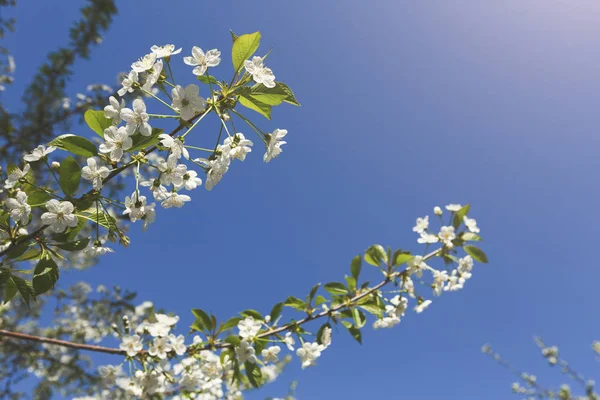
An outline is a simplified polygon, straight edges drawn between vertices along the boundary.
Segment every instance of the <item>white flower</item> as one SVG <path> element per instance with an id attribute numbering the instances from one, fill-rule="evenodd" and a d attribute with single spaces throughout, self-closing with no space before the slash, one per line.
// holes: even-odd
<path id="1" fill-rule="evenodd" d="M 166 161 L 160 160 L 157 167 L 161 173 L 160 179 L 162 184 L 167 185 L 173 184 L 176 185 L 183 185 L 183 176 L 187 171 L 187 167 L 183 164 L 178 164 L 178 159 L 175 154 L 171 154 Z"/>
<path id="2" fill-rule="evenodd" d="M 82 172 L 81 177 L 92 182 L 94 189 L 99 190 L 102 186 L 102 180 L 106 178 L 109 174 L 109 169 L 105 166 L 98 167 L 95 158 L 91 157 L 87 159 L 87 166 L 82 167 Z"/>
<path id="3" fill-rule="evenodd" d="M 144 136 L 150 136 L 152 132 L 152 128 L 148 122 L 149 118 L 148 114 L 146 112 L 146 106 L 143 100 L 138 98 L 133 101 L 133 110 L 128 108 L 123 108 L 120 113 L 121 118 L 126 122 L 126 130 L 129 135 L 133 135 L 138 130 Z"/>
<path id="4" fill-rule="evenodd" d="M 183 155 L 185 159 L 189 159 L 189 154 L 188 150 L 184 147 L 184 143 L 178 138 L 174 138 L 167 134 L 163 133 L 158 136 L 162 145 L 170 150 L 171 154 L 175 156 L 178 160 Z"/>
<path id="5" fill-rule="evenodd" d="M 160 359 L 167 359 L 167 353 L 172 350 L 171 344 L 169 343 L 168 338 L 164 337 L 156 337 L 153 341 L 148 350 L 148 353 L 152 356 L 158 357 Z"/>
<path id="6" fill-rule="evenodd" d="M 402 287 L 410 297 L 414 298 L 415 296 L 415 292 L 414 283 L 410 277 L 407 277 L 403 279 L 403 283 Z"/>
<path id="7" fill-rule="evenodd" d="M 422 312 L 427 308 L 429 307 L 429 305 L 433 302 L 430 300 L 427 300 L 423 301 L 414 308 L 414 309 L 417 313 L 421 313 Z"/>
<path id="8" fill-rule="evenodd" d="M 131 65 L 132 70 L 138 73 L 144 72 L 152 68 L 156 62 L 157 56 L 155 53 L 151 53 L 147 54 L 142 58 L 135 62 Z"/>
<path id="9" fill-rule="evenodd" d="M 162 72 L 163 68 L 163 60 L 158 60 L 153 66 L 151 70 L 147 73 L 145 82 L 142 88 L 147 91 L 151 91 L 153 87 L 158 81 Z"/>
<path id="10" fill-rule="evenodd" d="M 418 233 L 420 234 L 422 233 L 428 228 L 429 224 L 429 218 L 430 217 L 426 216 L 423 218 L 417 218 L 415 227 L 413 227 L 413 231 Z"/>
<path id="11" fill-rule="evenodd" d="M 197 188 L 198 186 L 202 184 L 202 180 L 201 179 L 197 177 L 197 172 L 192 170 L 188 170 L 182 177 L 183 181 L 182 185 L 175 185 L 175 189 L 179 190 L 184 187 L 187 190 L 193 190 Z"/>
<path id="12" fill-rule="evenodd" d="M 22 191 L 18 191 L 15 198 L 10 198 L 6 200 L 6 205 L 9 210 L 11 218 L 16 222 L 20 222 L 22 226 L 23 225 L 27 225 L 29 221 L 29 217 L 31 210 L 31 208 L 27 202 L 28 198 L 27 194 Z"/>
<path id="13" fill-rule="evenodd" d="M 469 231 L 474 233 L 478 233 L 480 232 L 480 228 L 477 225 L 477 223 L 475 219 L 468 218 L 467 216 L 464 216 L 463 220 L 466 226 L 469 230 Z"/>
<path id="14" fill-rule="evenodd" d="M 19 169 L 18 167 L 14 167 L 14 169 L 9 172 L 8 177 L 5 181 L 5 188 L 8 189 L 14 187 L 14 185 L 30 171 L 30 165 L 26 163 L 23 169 L 23 170 Z"/>
<path id="15" fill-rule="evenodd" d="M 294 350 L 295 341 L 293 337 L 291 332 L 287 332 L 284 338 L 284 342 L 289 350 L 292 351 Z"/>
<path id="16" fill-rule="evenodd" d="M 158 322 L 148 324 L 146 328 L 150 334 L 154 337 L 168 337 L 171 327 L 177 323 L 179 319 L 177 316 L 173 317 L 163 314 L 154 314 Z"/>
<path id="17" fill-rule="evenodd" d="M 252 346 L 252 344 L 242 339 L 239 346 L 235 348 L 236 355 L 240 363 L 248 362 L 254 364 L 256 363 L 257 359 L 255 354 L 255 350 Z"/>
<path id="18" fill-rule="evenodd" d="M 275 129 L 272 134 L 266 136 L 267 142 L 267 148 L 266 152 L 264 156 L 264 162 L 269 162 L 280 154 L 282 150 L 281 150 L 280 146 L 287 143 L 287 142 L 280 140 L 288 134 L 287 130 L 279 129 Z"/>
<path id="19" fill-rule="evenodd" d="M 252 75 L 253 79 L 257 83 L 262 84 L 266 87 L 271 88 L 275 87 L 275 77 L 271 69 L 264 66 L 262 58 L 258 56 L 254 56 L 251 60 L 244 60 L 244 66 L 247 72 Z"/>
<path id="20" fill-rule="evenodd" d="M 417 239 L 417 242 L 422 244 L 427 243 L 427 244 L 436 243 L 440 240 L 439 239 L 437 235 L 424 232 L 423 231 L 420 235 L 421 237 Z"/>
<path id="21" fill-rule="evenodd" d="M 440 239 L 447 247 L 452 248 L 453 246 L 452 240 L 456 239 L 455 230 L 453 226 L 443 226 L 440 231 L 438 235 Z"/>
<path id="22" fill-rule="evenodd" d="M 408 305 L 408 299 L 399 295 L 397 295 L 390 299 L 391 306 L 386 306 L 386 312 L 389 317 L 399 318 L 403 316 Z"/>
<path id="23" fill-rule="evenodd" d="M 147 205 L 145 196 L 139 196 L 137 192 L 133 192 L 131 197 L 126 197 L 125 201 L 125 205 L 126 209 L 123 211 L 123 215 L 129 215 L 131 222 L 135 222 L 139 219 L 144 219 L 147 215 L 150 209 L 153 213 L 154 203 Z"/>
<path id="24" fill-rule="evenodd" d="M 209 50 L 205 55 L 201 48 L 194 46 L 192 49 L 192 57 L 184 57 L 184 63 L 191 66 L 196 66 L 193 70 L 193 74 L 199 76 L 204 75 L 208 68 L 217 66 L 221 61 L 220 57 L 221 53 L 216 49 Z"/>
<path id="25" fill-rule="evenodd" d="M 421 279 L 423 270 L 428 269 L 429 267 L 424 261 L 423 256 L 414 256 L 414 257 L 410 259 L 407 263 L 408 268 L 407 271 L 410 275 L 414 274 Z"/>
<path id="26" fill-rule="evenodd" d="M 92 256 L 100 256 L 104 255 L 108 253 L 114 253 L 114 250 L 108 247 L 101 246 L 101 245 L 97 243 L 94 243 L 84 249 L 82 253 Z"/>
<path id="27" fill-rule="evenodd" d="M 472 276 L 471 272 L 474 264 L 473 258 L 468 255 L 458 260 L 459 261 L 459 265 L 457 269 L 463 279 L 468 279 Z"/>
<path id="28" fill-rule="evenodd" d="M 127 356 L 133 357 L 139 353 L 143 348 L 141 339 L 139 335 L 127 335 L 122 337 L 122 341 L 119 347 L 121 350 L 126 352 Z"/>
<path id="29" fill-rule="evenodd" d="M 244 161 L 246 157 L 247 153 L 251 152 L 251 147 L 249 147 L 253 145 L 253 142 L 245 138 L 245 136 L 241 133 L 236 133 L 233 137 L 229 137 L 225 139 L 222 147 L 228 154 L 231 159 L 239 159 L 240 161 Z"/>
<path id="30" fill-rule="evenodd" d="M 400 318 L 394 317 L 385 317 L 383 318 L 377 319 L 373 324 L 373 328 L 376 329 L 387 328 L 391 328 L 396 325 L 400 323 Z"/>
<path id="31" fill-rule="evenodd" d="M 460 278 L 457 274 L 457 270 L 453 270 L 452 275 L 448 278 L 448 282 L 445 288 L 443 289 L 446 291 L 456 291 L 462 289 L 464 286 L 465 281 L 466 281 L 464 277 L 460 276 Z"/>
<path id="32" fill-rule="evenodd" d="M 265 363 L 269 362 L 273 362 L 274 363 L 278 361 L 278 355 L 282 349 L 278 346 L 271 346 L 266 349 L 262 350 L 261 354 Z"/>
<path id="33" fill-rule="evenodd" d="M 111 126 L 104 130 L 104 136 L 105 142 L 99 145 L 100 152 L 109 154 L 111 160 L 117 162 L 123 157 L 123 151 L 131 148 L 133 142 L 125 127 L 118 128 L 114 126 Z"/>
<path id="34" fill-rule="evenodd" d="M 328 347 L 331 343 L 331 337 L 332 329 L 329 327 L 325 327 L 323 330 L 321 338 L 322 345 L 326 347 Z"/>
<path id="35" fill-rule="evenodd" d="M 50 146 L 47 148 L 41 145 L 32 150 L 30 154 L 24 156 L 23 159 L 27 162 L 34 162 L 39 160 L 43 158 L 55 150 L 56 150 L 56 147 L 52 146 Z"/>
<path id="36" fill-rule="evenodd" d="M 462 205 L 458 204 L 449 204 L 445 206 L 448 211 L 455 212 L 459 211 L 462 207 Z"/>
<path id="37" fill-rule="evenodd" d="M 130 93 L 134 91 L 134 86 L 139 83 L 138 82 L 138 73 L 135 71 L 130 71 L 128 75 L 124 77 L 121 83 L 122 84 L 122 88 L 120 88 L 117 92 L 119 96 L 123 96 L 127 93 Z"/>
<path id="38" fill-rule="evenodd" d="M 121 122 L 120 113 L 121 109 L 125 108 L 126 103 L 122 98 L 120 103 L 114 96 L 109 96 L 109 102 L 110 104 L 104 107 L 104 117 L 112 119 L 113 125 L 117 125 Z"/>
<path id="39" fill-rule="evenodd" d="M 448 281 L 449 278 L 447 274 L 447 271 L 440 271 L 434 270 L 433 273 L 433 277 L 434 279 L 432 285 L 433 291 L 435 296 L 440 296 L 444 287 L 445 282 Z"/>
<path id="40" fill-rule="evenodd" d="M 434 209 L 434 214 L 440 216 L 441 216 L 443 212 L 441 208 L 439 206 L 435 206 Z"/>
<path id="41" fill-rule="evenodd" d="M 259 320 L 255 320 L 253 317 L 249 316 L 244 319 L 238 322 L 239 336 L 244 339 L 253 337 L 257 335 L 260 330 L 262 323 L 263 322 Z"/>
<path id="42" fill-rule="evenodd" d="M 64 201 L 60 202 L 54 199 L 52 199 L 45 203 L 48 211 L 41 215 L 41 220 L 44 225 L 49 225 L 50 229 L 57 233 L 64 232 L 69 227 L 75 227 L 78 223 L 78 218 L 73 213 L 74 209 L 73 204 L 68 201 Z"/>
<path id="43" fill-rule="evenodd" d="M 114 384 L 117 378 L 123 375 L 123 372 L 120 366 L 105 365 L 98 367 L 98 371 L 100 376 L 101 376 L 102 380 L 105 385 L 110 386 Z"/>
<path id="44" fill-rule="evenodd" d="M 173 351 L 178 355 L 184 355 L 187 349 L 187 347 L 185 344 L 185 337 L 182 335 L 176 336 L 172 334 L 170 335 L 169 336 L 170 344 L 172 348 Z"/>
<path id="45" fill-rule="evenodd" d="M 223 176 L 228 170 L 230 163 L 230 159 L 227 153 L 225 152 L 218 156 L 214 159 L 210 160 L 202 158 L 193 160 L 196 162 L 204 165 L 208 170 L 207 172 L 206 189 L 210 191 L 222 178 Z"/>
<path id="46" fill-rule="evenodd" d="M 182 48 L 175 50 L 175 45 L 171 44 L 166 44 L 168 45 L 160 46 L 154 45 L 151 47 L 151 51 L 155 54 L 157 58 L 163 58 L 178 54 L 181 52 Z"/>
<path id="47" fill-rule="evenodd" d="M 203 98 L 199 96 L 199 87 L 193 83 L 184 88 L 179 85 L 172 89 L 172 106 L 179 111 L 182 119 L 186 120 L 190 120 L 198 113 L 202 111 L 206 108 L 206 102 Z"/>
<path id="48" fill-rule="evenodd" d="M 303 369 L 317 364 L 315 362 L 318 357 L 320 357 L 321 353 L 326 347 L 315 342 L 314 343 L 306 342 L 296 352 L 297 356 L 301 359 Z"/>
<path id="49" fill-rule="evenodd" d="M 143 186 L 150 187 L 150 190 L 153 194 L 154 199 L 158 201 L 164 200 L 168 197 L 169 193 L 165 187 L 160 183 L 160 179 L 152 179 L 150 180 L 144 181 L 140 183 Z"/>
<path id="50" fill-rule="evenodd" d="M 178 208 L 182 208 L 186 202 L 190 201 L 191 199 L 189 196 L 185 195 L 178 194 L 177 192 L 171 192 L 166 199 L 162 201 L 161 206 L 165 208 L 171 208 L 173 207 Z"/>

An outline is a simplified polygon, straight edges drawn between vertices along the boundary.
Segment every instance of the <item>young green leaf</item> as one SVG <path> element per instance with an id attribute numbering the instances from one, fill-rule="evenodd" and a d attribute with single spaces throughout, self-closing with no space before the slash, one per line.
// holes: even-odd
<path id="1" fill-rule="evenodd" d="M 258 31 L 253 33 L 237 36 L 234 40 L 232 48 L 232 61 L 235 73 L 236 72 L 240 71 L 244 64 L 244 61 L 250 58 L 255 52 L 258 48 L 260 44 L 261 35 Z M 233 32 L 232 35 L 233 38 Z"/>
<path id="2" fill-rule="evenodd" d="M 341 283 L 335 282 L 331 282 L 324 285 L 324 289 L 328 292 L 333 295 L 337 295 L 348 294 L 348 288 L 344 285 Z"/>
<path id="3" fill-rule="evenodd" d="M 307 306 L 305 302 L 295 297 L 291 296 L 289 296 L 284 302 L 284 306 L 294 308 L 299 311 L 303 311 L 306 307 Z"/>
<path id="4" fill-rule="evenodd" d="M 244 363 L 246 375 L 249 381 L 253 387 L 258 388 L 262 383 L 262 374 L 260 368 L 254 363 L 246 362 Z"/>
<path id="5" fill-rule="evenodd" d="M 136 135 L 132 137 L 132 147 L 127 151 L 132 152 L 139 151 L 158 144 L 159 140 L 158 136 L 163 133 L 163 129 L 153 128 L 151 136 Z"/>
<path id="6" fill-rule="evenodd" d="M 399 250 L 394 253 L 393 260 L 393 266 L 399 266 L 407 262 L 414 257 L 408 252 L 403 252 Z"/>
<path id="7" fill-rule="evenodd" d="M 32 282 L 36 295 L 42 294 L 53 288 L 59 277 L 59 268 L 52 258 L 48 254 L 40 259 L 35 268 Z"/>
<path id="8" fill-rule="evenodd" d="M 88 140 L 82 137 L 72 134 L 65 134 L 59 136 L 53 140 L 48 144 L 72 153 L 73 154 L 81 156 L 88 157 L 96 156 L 98 153 L 96 146 Z"/>
<path id="9" fill-rule="evenodd" d="M 208 314 L 201 309 L 195 308 L 197 309 L 192 309 L 192 312 L 196 318 L 195 324 L 199 324 L 198 325 L 201 329 L 199 330 L 205 331 L 207 332 L 212 330 L 213 328 L 212 320 Z"/>
<path id="10" fill-rule="evenodd" d="M 488 259 L 487 256 L 482 250 L 475 246 L 471 245 L 467 245 L 463 247 L 465 251 L 468 254 L 475 260 L 482 263 L 488 263 Z"/>
<path id="11" fill-rule="evenodd" d="M 67 251 L 79 251 L 85 249 L 89 243 L 90 239 L 89 237 L 80 240 L 63 243 L 56 243 L 55 245 L 60 248 Z"/>
<path id="12" fill-rule="evenodd" d="M 380 245 L 373 245 L 366 250 L 364 257 L 365 261 L 370 264 L 374 266 L 379 266 L 383 263 L 387 263 L 387 254 L 384 248 Z"/>
<path id="13" fill-rule="evenodd" d="M 219 82 L 213 76 L 199 75 L 201 76 L 197 76 L 197 80 L 205 84 L 216 84 Z"/>
<path id="14" fill-rule="evenodd" d="M 261 320 L 265 319 L 263 317 L 258 311 L 250 309 L 249 309 L 242 311 L 240 314 L 245 317 L 251 317 L 257 320 Z"/>
<path id="15" fill-rule="evenodd" d="M 365 325 L 366 321 L 366 317 L 364 313 L 357 308 L 352 308 L 352 316 L 355 323 L 356 327 L 360 329 L 361 328 Z"/>
<path id="16" fill-rule="evenodd" d="M 458 210 L 454 216 L 453 223 L 454 228 L 457 229 L 459 228 L 463 221 L 463 219 L 468 213 L 470 209 L 470 204 L 463 206 L 459 211 Z"/>
<path id="17" fill-rule="evenodd" d="M 81 178 L 81 169 L 79 165 L 73 157 L 69 156 L 62 161 L 60 168 L 59 182 L 60 186 L 64 193 L 68 197 L 72 197 L 76 192 L 79 186 Z"/>
<path id="18" fill-rule="evenodd" d="M 240 104 L 262 115 L 270 120 L 271 118 L 271 106 L 267 104 L 260 102 L 260 101 L 248 96 L 248 97 L 240 95 L 238 98 Z"/>
<path id="19" fill-rule="evenodd" d="M 36 190 L 28 194 L 27 204 L 32 205 L 37 205 L 45 203 L 47 201 L 52 198 L 52 196 L 46 192 L 41 190 Z"/>
<path id="20" fill-rule="evenodd" d="M 101 110 L 87 110 L 84 114 L 84 119 L 89 127 L 97 134 L 102 137 L 104 137 L 104 130 L 112 125 L 112 120 L 104 116 L 104 112 Z"/>
<path id="21" fill-rule="evenodd" d="M 356 255 L 358 256 L 354 257 L 351 263 L 351 274 L 355 281 L 358 281 L 362 266 L 362 258 L 360 255 Z"/>
<path id="22" fill-rule="evenodd" d="M 478 234 L 470 232 L 465 232 L 459 237 L 464 241 L 479 241 L 484 240 Z"/>

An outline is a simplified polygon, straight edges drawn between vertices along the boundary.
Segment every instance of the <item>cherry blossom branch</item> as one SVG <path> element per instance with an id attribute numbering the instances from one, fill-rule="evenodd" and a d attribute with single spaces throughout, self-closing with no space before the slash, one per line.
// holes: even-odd
<path id="1" fill-rule="evenodd" d="M 401 276 L 404 271 L 397 271 L 386 276 L 386 278 L 368 290 L 353 297 L 344 303 L 325 311 L 312 315 L 310 315 L 300 320 L 267 331 L 257 335 L 255 339 L 263 339 L 273 335 L 285 332 L 294 327 L 300 326 L 314 320 L 329 316 L 334 313 L 347 307 L 372 294 L 389 283 Z M 127 353 L 121 349 L 77 343 L 64 340 L 54 339 L 15 332 L 0 329 L 0 337 L 6 337 L 51 344 L 82 350 L 85 350 L 110 354 L 124 355 Z M 233 344 L 222 342 L 189 349 L 186 353 L 193 354 L 201 351 L 232 348 Z M 423 261 L 429 260 L 439 253 L 442 249 L 438 249 L 429 253 L 423 257 Z"/>

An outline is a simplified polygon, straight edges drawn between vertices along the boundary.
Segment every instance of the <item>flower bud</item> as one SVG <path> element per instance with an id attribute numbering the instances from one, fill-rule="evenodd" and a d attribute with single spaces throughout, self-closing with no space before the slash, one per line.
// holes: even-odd
<path id="1" fill-rule="evenodd" d="M 437 207 L 434 207 L 434 214 L 440 216 L 442 215 L 442 210 L 439 206 L 435 206 Z"/>
<path id="2" fill-rule="evenodd" d="M 56 161 L 53 161 L 51 165 L 53 169 L 54 169 L 58 170 L 60 167 L 60 163 Z"/>

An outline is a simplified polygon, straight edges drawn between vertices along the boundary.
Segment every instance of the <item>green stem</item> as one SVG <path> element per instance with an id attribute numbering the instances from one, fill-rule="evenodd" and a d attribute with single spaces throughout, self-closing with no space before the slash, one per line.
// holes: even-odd
<path id="1" fill-rule="evenodd" d="M 49 163 L 47 157 L 44 157 L 44 161 L 47 166 L 50 170 L 57 184 L 60 186 L 60 184 L 59 180 L 50 164 Z"/>
<path id="2" fill-rule="evenodd" d="M 262 140 L 265 145 L 267 145 L 267 142 L 265 138 L 264 139 L 265 134 L 257 127 L 250 121 L 245 117 L 234 109 L 231 109 L 232 113 L 233 112 L 248 124 L 258 137 Z"/>
<path id="3" fill-rule="evenodd" d="M 170 59 L 166 61 L 167 66 L 169 73 L 171 77 L 171 79 L 173 82 L 174 85 L 175 83 L 174 76 L 172 72 L 172 70 L 170 66 Z"/>
<path id="4" fill-rule="evenodd" d="M 212 153 L 215 151 L 208 149 L 199 147 L 188 145 L 184 145 L 184 147 L 196 150 L 199 150 L 208 152 Z"/>
<path id="5" fill-rule="evenodd" d="M 210 113 L 210 112 L 213 108 L 214 107 L 210 106 L 208 108 L 194 123 L 182 136 L 184 138 L 188 135 L 203 118 Z"/>
<path id="6" fill-rule="evenodd" d="M 153 114 L 149 114 L 147 115 L 151 118 L 162 119 L 173 118 L 175 119 L 180 118 L 179 115 L 171 115 Z"/>
<path id="7" fill-rule="evenodd" d="M 152 93 L 140 87 L 140 90 L 144 92 L 146 94 L 154 98 L 163 104 L 167 107 L 171 109 L 172 111 L 177 112 L 172 106 L 168 104 L 158 97 Z"/>

